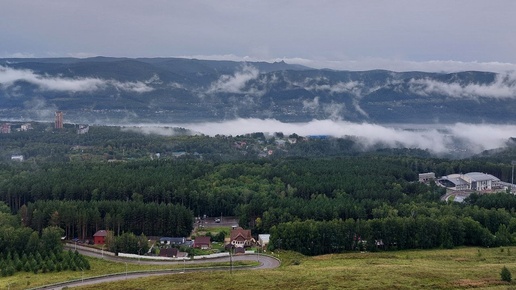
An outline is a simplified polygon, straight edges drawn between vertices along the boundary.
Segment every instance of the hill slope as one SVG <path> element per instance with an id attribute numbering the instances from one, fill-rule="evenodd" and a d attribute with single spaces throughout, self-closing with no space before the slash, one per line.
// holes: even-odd
<path id="1" fill-rule="evenodd" d="M 379 70 L 355 72 L 347 71 L 321 70 L 283 63 L 216 61 L 173 58 L 118 58 L 96 57 L 84 59 L 65 58 L 45 59 L 0 59 L 0 118 L 27 118 L 34 119 L 48 117 L 54 110 L 65 110 L 69 119 L 88 122 L 109 117 L 114 120 L 136 120 L 146 122 L 193 122 L 205 120 L 215 121 L 237 118 L 273 118 L 283 121 L 305 121 L 315 119 L 340 119 L 357 122 L 396 123 L 441 123 L 466 122 L 515 123 L 516 117 L 516 73 L 498 74 L 487 72 L 432 73 L 418 72 L 396 72 Z"/>

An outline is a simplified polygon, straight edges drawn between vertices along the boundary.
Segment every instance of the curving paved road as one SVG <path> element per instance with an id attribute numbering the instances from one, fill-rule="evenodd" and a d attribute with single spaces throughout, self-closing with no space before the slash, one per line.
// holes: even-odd
<path id="1" fill-rule="evenodd" d="M 151 276 L 174 274 L 179 274 L 184 273 L 182 269 L 176 269 L 172 270 L 162 270 L 150 272 L 136 272 L 124 273 L 103 277 L 87 278 L 79 281 L 65 282 L 49 286 L 44 286 L 33 289 L 62 289 L 66 287 L 74 287 L 93 284 L 120 281 L 118 280 L 132 279 Z M 216 258 L 201 260 L 172 261 L 153 261 L 145 260 L 137 261 L 133 259 L 127 259 L 119 257 L 105 255 L 103 256 L 99 253 L 88 251 L 81 249 L 76 249 L 83 255 L 119 262 L 137 264 L 171 265 L 196 264 L 223 262 L 231 262 L 229 257 Z M 261 264 L 259 266 L 238 268 L 232 268 L 235 270 L 241 270 L 245 269 L 249 270 L 266 269 L 276 268 L 280 266 L 280 261 L 272 257 L 268 256 L 253 254 L 246 255 L 238 255 L 232 257 L 233 261 L 257 261 Z M 218 266 L 220 267 L 201 268 L 195 269 L 185 269 L 185 272 L 197 272 L 223 270 L 229 271 L 228 267 Z"/>

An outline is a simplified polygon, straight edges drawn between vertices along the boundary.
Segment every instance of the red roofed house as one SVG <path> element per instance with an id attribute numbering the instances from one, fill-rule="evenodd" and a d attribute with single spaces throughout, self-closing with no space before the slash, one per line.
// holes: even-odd
<path id="1" fill-rule="evenodd" d="M 233 246 L 237 248 L 241 248 L 251 246 L 255 243 L 255 239 L 252 237 L 251 232 L 250 230 L 245 230 L 239 227 L 235 229 L 231 230 L 230 237 L 230 242 Z"/>
<path id="2" fill-rule="evenodd" d="M 106 230 L 99 230 L 93 235 L 94 239 L 94 243 L 97 244 L 105 244 L 105 239 L 108 233 Z"/>
<path id="3" fill-rule="evenodd" d="M 207 249 L 211 248 L 211 237 L 207 236 L 199 236 L 195 238 L 194 243 L 194 248 Z"/>

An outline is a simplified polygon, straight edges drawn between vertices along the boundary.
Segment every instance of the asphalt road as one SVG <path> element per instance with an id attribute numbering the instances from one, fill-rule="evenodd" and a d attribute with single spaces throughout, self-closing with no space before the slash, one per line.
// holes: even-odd
<path id="1" fill-rule="evenodd" d="M 163 270 L 151 272 L 137 272 L 123 273 L 106 277 L 90 278 L 86 278 L 80 281 L 66 282 L 57 285 L 45 287 L 40 287 L 35 289 L 60 289 L 100 283 L 114 282 L 122 280 L 139 278 L 151 276 L 175 274 L 183 274 L 183 269 L 175 269 L 173 270 Z M 89 256 L 123 263 L 163 265 L 183 265 L 183 263 L 187 266 L 193 264 L 213 263 L 220 262 L 226 262 L 229 264 L 231 258 L 227 257 L 199 260 L 186 260 L 186 262 L 180 261 L 156 261 L 127 259 L 119 257 L 115 257 L 106 255 L 102 256 L 101 254 L 80 249 L 77 249 L 81 254 Z M 237 255 L 232 257 L 233 261 L 258 261 L 261 265 L 253 267 L 235 268 L 233 270 L 247 270 L 270 269 L 279 267 L 280 261 L 269 256 L 253 254 L 247 255 Z M 217 271 L 223 270 L 228 271 L 228 267 L 211 267 L 209 268 L 189 269 L 185 268 L 185 272 L 194 272 Z"/>

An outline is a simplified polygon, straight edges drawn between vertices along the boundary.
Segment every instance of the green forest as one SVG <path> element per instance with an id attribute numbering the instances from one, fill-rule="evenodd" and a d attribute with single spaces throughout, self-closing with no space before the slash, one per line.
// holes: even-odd
<path id="1" fill-rule="evenodd" d="M 462 203 L 440 201 L 446 190 L 434 184 L 418 183 L 418 173 L 435 172 L 437 176 L 472 171 L 489 173 L 504 181 L 511 181 L 511 160 L 516 160 L 516 146 L 464 159 L 454 160 L 434 157 L 424 150 L 375 148 L 367 152 L 359 151 L 353 139 L 308 140 L 296 135 L 266 137 L 262 132 L 241 136 L 189 136 L 184 129 L 176 129 L 173 136 L 143 134 L 117 127 L 92 127 L 87 135 L 76 134 L 71 124 L 62 131 L 55 131 L 47 124 L 34 124 L 34 130 L 0 135 L 0 151 L 4 157 L 0 163 L 0 201 L 5 202 L 4 214 L 12 215 L 12 223 L 3 223 L 1 232 L 9 228 L 43 235 L 47 229 L 60 229 L 66 238 L 88 239 L 99 229 L 112 230 L 117 237 L 129 233 L 134 236 L 190 236 L 196 216 L 237 216 L 241 226 L 252 229 L 253 234 L 271 233 L 271 248 L 293 250 L 309 255 L 362 250 L 377 251 L 408 249 L 448 248 L 466 245 L 490 247 L 511 244 L 516 241 L 516 197 L 505 192 L 489 194 L 473 194 Z M 27 252 L 22 249 L 2 250 L 4 258 L 15 253 L 20 257 Z M 274 147 L 275 139 L 294 138 L 296 142 Z M 274 149 L 275 153 L 266 156 L 260 155 L 263 145 Z M 22 154 L 25 158 L 23 162 L 9 160 L 10 154 Z"/>

